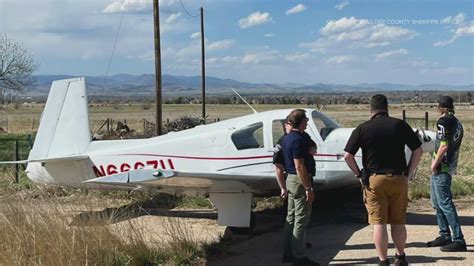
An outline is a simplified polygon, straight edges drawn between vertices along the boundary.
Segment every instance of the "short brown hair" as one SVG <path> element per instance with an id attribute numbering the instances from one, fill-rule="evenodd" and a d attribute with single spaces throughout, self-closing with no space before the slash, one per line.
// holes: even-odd
<path id="1" fill-rule="evenodd" d="M 382 94 L 377 94 L 373 95 L 370 101 L 370 106 L 372 111 L 379 110 L 388 110 L 388 101 L 386 96 Z"/>
<path id="2" fill-rule="evenodd" d="M 294 110 L 290 112 L 290 113 L 287 117 L 287 122 L 294 128 L 298 127 L 302 121 L 303 122 L 306 118 L 307 119 L 306 115 L 306 111 L 302 109 L 294 109 Z"/>

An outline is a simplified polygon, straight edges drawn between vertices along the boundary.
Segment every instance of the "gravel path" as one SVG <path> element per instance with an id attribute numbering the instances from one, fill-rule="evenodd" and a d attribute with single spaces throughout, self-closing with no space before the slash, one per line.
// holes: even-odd
<path id="1" fill-rule="evenodd" d="M 351 207 L 339 211 L 333 210 L 320 210 L 316 208 L 316 212 L 310 225 L 307 238 L 313 246 L 309 251 L 309 257 L 325 265 L 330 264 L 376 264 L 378 261 L 372 239 L 372 227 L 358 221 L 348 211 Z M 474 209 L 473 204 L 474 200 L 469 198 L 457 201 L 462 228 L 468 245 L 468 252 L 448 253 L 442 252 L 437 248 L 427 248 L 424 243 L 436 237 L 438 230 L 434 213 L 431 209 L 427 200 L 417 201 L 410 204 L 407 225 L 408 236 L 406 253 L 410 264 L 437 265 L 474 265 Z M 261 232 L 254 236 L 244 239 L 240 239 L 227 250 L 226 254 L 211 260 L 208 265 L 223 265 L 227 266 L 238 265 L 285 265 L 280 262 L 282 246 L 281 237 L 281 228 L 272 232 Z M 394 247 L 390 244 L 389 253 L 393 261 L 395 251 Z"/>

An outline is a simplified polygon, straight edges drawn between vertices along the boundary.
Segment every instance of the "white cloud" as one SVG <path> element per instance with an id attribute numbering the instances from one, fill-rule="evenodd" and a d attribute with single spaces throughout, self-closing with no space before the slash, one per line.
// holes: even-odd
<path id="1" fill-rule="evenodd" d="M 272 18 L 269 13 L 265 12 L 266 13 L 262 13 L 258 11 L 251 14 L 245 18 L 243 18 L 239 20 L 239 24 L 240 28 L 244 29 L 272 21 Z"/>
<path id="2" fill-rule="evenodd" d="M 444 46 L 454 43 L 455 39 L 452 38 L 452 39 L 446 41 L 442 41 L 436 42 L 432 45 L 434 46 Z"/>
<path id="3" fill-rule="evenodd" d="M 199 40 L 193 39 L 187 46 L 180 49 L 174 54 L 174 56 L 184 61 L 188 60 L 190 58 L 198 57 L 201 52 L 201 44 Z M 205 39 L 206 52 L 211 53 L 218 51 L 228 49 L 234 45 L 235 41 L 231 39 L 226 39 L 214 42 L 211 42 L 207 39 Z"/>
<path id="4" fill-rule="evenodd" d="M 338 20 L 331 20 L 320 30 L 321 34 L 326 35 L 331 35 L 343 32 L 352 31 L 359 29 L 364 28 L 369 26 L 369 21 L 366 19 L 358 19 L 354 17 L 353 17 L 348 18 L 344 17 Z"/>
<path id="5" fill-rule="evenodd" d="M 171 24 L 175 22 L 181 15 L 181 14 L 179 11 L 178 13 L 174 13 L 169 16 L 166 20 L 166 23 Z"/>
<path id="6" fill-rule="evenodd" d="M 339 10 L 340 11 L 344 8 L 349 5 L 349 2 L 348 1 L 344 1 L 340 3 L 336 5 L 335 4 L 335 8 Z"/>
<path id="7" fill-rule="evenodd" d="M 267 33 L 263 35 L 265 36 L 263 37 L 270 38 L 276 36 L 272 33 Z"/>
<path id="8" fill-rule="evenodd" d="M 257 54 L 246 54 L 243 60 L 242 59 L 242 63 L 247 64 L 258 64 L 260 61 L 260 59 L 259 59 Z"/>
<path id="9" fill-rule="evenodd" d="M 454 17 L 450 16 L 449 16 L 445 18 L 440 21 L 441 24 L 461 24 L 465 22 L 466 16 L 462 13 L 460 13 Z"/>
<path id="10" fill-rule="evenodd" d="M 414 38 L 417 34 L 416 32 L 404 28 L 393 26 L 388 26 L 381 24 L 379 24 L 372 27 L 372 33 L 369 39 L 369 41 L 373 43 L 377 43 L 390 42 L 398 40 L 408 40 Z"/>
<path id="11" fill-rule="evenodd" d="M 350 56 L 340 55 L 342 56 L 337 56 L 331 57 L 326 60 L 326 63 L 331 64 L 341 64 L 349 62 L 353 60 L 353 58 L 354 57 Z"/>
<path id="12" fill-rule="evenodd" d="M 190 38 L 194 40 L 195 39 L 200 39 L 201 37 L 201 33 L 199 32 L 194 32 L 196 33 L 192 33 L 190 37 Z"/>
<path id="13" fill-rule="evenodd" d="M 206 60 L 206 62 L 211 64 L 222 63 L 236 63 L 241 61 L 241 58 L 238 56 L 228 56 L 224 57 L 212 57 Z"/>
<path id="14" fill-rule="evenodd" d="M 274 50 L 269 50 L 268 47 L 265 47 L 259 51 L 253 52 L 247 52 L 245 56 L 242 61 L 243 64 L 264 64 L 266 63 L 271 64 L 276 62 L 281 59 L 281 55 L 279 51 L 272 49 Z"/>
<path id="15" fill-rule="evenodd" d="M 286 15 L 290 15 L 302 12 L 306 10 L 306 8 L 303 4 L 299 4 L 293 7 L 294 8 L 288 9 L 285 13 Z"/>
<path id="16" fill-rule="evenodd" d="M 377 54 L 375 57 L 378 60 L 380 60 L 385 58 L 394 56 L 399 55 L 404 55 L 408 54 L 408 51 L 406 49 L 402 48 L 401 49 L 389 51 Z"/>
<path id="17" fill-rule="evenodd" d="M 207 50 L 210 51 L 220 50 L 229 48 L 233 46 L 234 42 L 234 40 L 230 39 L 226 39 L 212 43 L 207 44 Z"/>
<path id="18" fill-rule="evenodd" d="M 390 42 L 380 42 L 378 43 L 368 43 L 366 47 L 369 48 L 382 47 L 390 45 Z"/>
<path id="19" fill-rule="evenodd" d="M 456 30 L 455 35 L 457 38 L 465 36 L 470 36 L 474 35 L 474 22 L 472 22 L 470 23 L 472 24 L 461 27 Z"/>
<path id="20" fill-rule="evenodd" d="M 329 21 L 320 31 L 324 37 L 320 38 L 313 42 L 305 43 L 300 43 L 298 47 L 307 48 L 313 52 L 319 52 L 324 53 L 330 50 L 341 50 L 349 48 L 359 48 L 361 47 L 370 48 L 387 46 L 394 42 L 404 40 L 410 40 L 419 34 L 414 31 L 395 26 L 389 26 L 382 24 L 372 24 L 366 19 L 359 19 L 352 17 L 348 18 L 344 17 L 342 19 Z"/>
<path id="21" fill-rule="evenodd" d="M 296 62 L 294 63 L 301 62 L 302 62 L 310 58 L 310 54 L 306 53 L 295 53 L 293 54 L 289 54 L 284 57 L 285 59 L 286 60 L 290 62 Z"/>
<path id="22" fill-rule="evenodd" d="M 445 46 L 453 43 L 459 38 L 467 36 L 474 36 L 474 21 L 470 21 L 472 22 L 468 25 L 460 25 L 454 32 L 454 34 L 452 38 L 448 40 L 444 41 L 440 41 L 433 44 L 433 46 Z"/>
<path id="23" fill-rule="evenodd" d="M 116 13 L 124 11 L 130 12 L 131 11 L 142 11 L 151 9 L 152 5 L 152 2 L 148 0 L 116 0 L 104 8 L 103 13 Z"/>
<path id="24" fill-rule="evenodd" d="M 105 13 L 118 13 L 123 11 L 126 12 L 143 12 L 152 10 L 152 0 L 115 0 L 105 7 L 102 12 Z M 163 11 L 163 7 L 171 6 L 176 4 L 177 0 L 160 0 L 159 3 L 160 7 L 160 11 Z"/>

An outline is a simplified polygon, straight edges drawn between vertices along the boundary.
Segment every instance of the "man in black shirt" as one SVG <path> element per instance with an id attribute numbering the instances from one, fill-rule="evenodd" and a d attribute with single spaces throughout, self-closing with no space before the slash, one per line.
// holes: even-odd
<path id="1" fill-rule="evenodd" d="M 379 265 L 389 265 L 387 254 L 388 243 L 387 224 L 391 224 L 391 235 L 396 248 L 396 265 L 407 265 L 404 250 L 407 236 L 405 227 L 406 217 L 406 210 L 408 202 L 408 178 L 412 178 L 422 154 L 421 143 L 418 137 L 407 123 L 399 119 L 393 118 L 388 115 L 388 103 L 385 95 L 377 94 L 371 98 L 370 109 L 372 116 L 370 120 L 359 125 L 353 132 L 345 147 L 345 160 L 350 168 L 359 179 L 361 175 L 361 171 L 354 158 L 360 147 L 362 151 L 362 161 L 363 167 L 370 177 L 369 184 L 364 187 L 364 200 L 369 216 L 369 223 L 374 226 L 374 240 L 378 256 L 380 260 Z M 411 149 L 412 153 L 408 166 L 405 157 L 405 144 Z"/>
<path id="2" fill-rule="evenodd" d="M 454 115 L 454 108 L 453 99 L 449 96 L 444 96 L 439 100 L 438 109 L 441 115 L 437 123 L 438 132 L 435 144 L 435 150 L 431 167 L 432 176 L 431 179 L 431 194 L 432 204 L 436 211 L 436 216 L 439 227 L 439 236 L 434 240 L 427 243 L 429 247 L 441 246 L 441 251 L 450 252 L 463 251 L 467 251 L 465 240 L 461 230 L 460 224 L 456 209 L 452 200 L 451 185 L 452 175 L 456 174 L 457 163 L 461 143 L 463 136 L 463 129 L 462 125 Z"/>

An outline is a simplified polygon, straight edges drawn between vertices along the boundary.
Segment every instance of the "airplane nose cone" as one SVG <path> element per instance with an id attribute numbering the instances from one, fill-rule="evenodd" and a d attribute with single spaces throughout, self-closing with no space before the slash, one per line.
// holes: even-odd
<path id="1" fill-rule="evenodd" d="M 420 139 L 422 142 L 422 146 L 423 152 L 433 152 L 435 148 L 436 133 L 432 131 L 424 131 L 424 135 L 423 132 L 419 132 L 420 138 Z"/>

